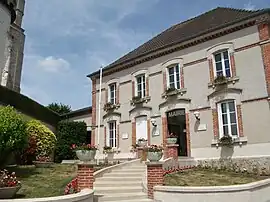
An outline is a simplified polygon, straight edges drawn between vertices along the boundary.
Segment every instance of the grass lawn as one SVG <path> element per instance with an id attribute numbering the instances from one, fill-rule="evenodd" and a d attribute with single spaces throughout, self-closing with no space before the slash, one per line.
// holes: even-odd
<path id="1" fill-rule="evenodd" d="M 224 186 L 229 185 L 244 184 L 269 178 L 269 176 L 260 176 L 244 173 L 238 173 L 226 171 L 215 171 L 206 169 L 202 169 L 196 168 L 197 169 L 188 170 L 171 174 L 166 175 L 165 180 L 165 185 L 168 186 Z"/>
<path id="2" fill-rule="evenodd" d="M 18 193 L 16 198 L 29 198 L 46 197 L 63 195 L 65 187 L 76 175 L 76 169 L 77 169 L 75 165 L 61 164 L 56 164 L 51 168 L 35 168 L 35 166 L 20 166 L 12 168 L 8 168 L 9 172 L 15 171 L 17 177 L 21 182 L 22 186 Z M 95 170 L 98 170 L 107 166 L 100 165 L 99 167 L 95 167 Z"/>

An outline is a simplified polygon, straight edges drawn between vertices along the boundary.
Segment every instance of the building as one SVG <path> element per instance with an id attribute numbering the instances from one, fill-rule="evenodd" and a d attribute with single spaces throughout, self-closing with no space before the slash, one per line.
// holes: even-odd
<path id="1" fill-rule="evenodd" d="M 120 148 L 122 154 L 127 154 L 131 146 L 140 138 L 148 138 L 148 144 L 166 144 L 167 134 L 172 133 L 177 134 L 179 147 L 179 155 L 197 158 L 270 155 L 270 111 L 269 107 L 270 103 L 270 9 L 251 11 L 229 8 L 222 8 L 218 7 L 199 16 L 180 23 L 171 27 L 134 50 L 104 68 L 101 89 L 99 93 L 99 70 L 87 76 L 92 79 L 92 126 L 98 126 L 98 106 L 99 96 L 101 92 L 101 125 L 99 141 L 100 147 L 107 145 Z M 234 140 L 234 148 L 227 151 L 225 147 L 220 146 L 219 139 L 228 133 Z M 98 127 L 92 131 L 92 143 L 98 144 Z"/>
<path id="2" fill-rule="evenodd" d="M 1 55 L 0 72 L 0 84 L 8 88 L 17 92 L 20 92 L 21 74 L 22 70 L 24 46 L 25 40 L 24 30 L 22 27 L 22 21 L 24 13 L 25 0 L 1 0 L 1 5 L 5 5 L 6 8 L 12 9 L 12 20 L 10 25 L 10 21 L 6 18 L 1 18 L 2 22 L 0 24 L 2 23 L 6 25 L 9 24 L 9 30 L 1 29 L 0 37 L 2 38 L 0 44 Z M 4 54 L 2 53 L 4 49 Z"/>

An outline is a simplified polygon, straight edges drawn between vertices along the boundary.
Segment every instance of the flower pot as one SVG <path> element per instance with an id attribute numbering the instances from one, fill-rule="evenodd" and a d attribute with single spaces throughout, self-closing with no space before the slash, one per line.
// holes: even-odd
<path id="1" fill-rule="evenodd" d="M 176 136 L 175 138 L 167 138 L 167 144 L 176 144 L 177 140 Z"/>
<path id="2" fill-rule="evenodd" d="M 15 186 L 13 187 L 4 187 L 0 188 L 0 199 L 9 199 L 13 198 L 18 191 L 21 187 L 22 186 Z"/>
<path id="3" fill-rule="evenodd" d="M 154 152 L 149 152 L 148 150 L 147 157 L 150 162 L 152 162 L 159 161 L 162 157 L 163 156 L 163 152 L 162 151 Z"/>
<path id="4" fill-rule="evenodd" d="M 33 165 L 34 164 L 36 168 L 48 168 L 52 167 L 53 163 L 54 162 L 49 161 L 51 162 L 41 161 L 33 161 Z"/>
<path id="5" fill-rule="evenodd" d="M 147 141 L 138 141 L 138 143 L 139 147 L 143 147 L 147 146 Z"/>
<path id="6" fill-rule="evenodd" d="M 113 161 L 114 157 L 114 152 L 108 152 L 107 154 L 107 158 L 109 162 L 112 161 Z"/>
<path id="7" fill-rule="evenodd" d="M 77 150 L 76 153 L 76 155 L 80 161 L 90 161 L 94 159 L 96 154 L 96 150 Z"/>

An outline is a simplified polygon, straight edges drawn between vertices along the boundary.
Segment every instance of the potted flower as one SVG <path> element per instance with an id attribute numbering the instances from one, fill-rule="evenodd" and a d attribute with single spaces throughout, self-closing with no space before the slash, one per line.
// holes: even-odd
<path id="1" fill-rule="evenodd" d="M 15 172 L 12 172 L 11 174 L 6 170 L 0 170 L 0 199 L 8 199 L 13 198 L 18 191 L 21 187 L 20 181 L 17 180 Z"/>
<path id="2" fill-rule="evenodd" d="M 139 138 L 138 141 L 138 146 L 141 147 L 145 147 L 147 144 L 147 139 L 141 138 Z"/>
<path id="3" fill-rule="evenodd" d="M 115 151 L 112 147 L 108 146 L 104 146 L 103 149 L 103 153 L 108 156 L 106 157 L 108 161 L 112 161 L 114 159 L 114 155 Z"/>
<path id="4" fill-rule="evenodd" d="M 222 144 L 220 145 L 231 147 L 233 144 L 233 140 L 231 136 L 227 134 L 225 135 L 221 138 L 219 140 L 219 144 Z"/>
<path id="5" fill-rule="evenodd" d="M 219 76 L 215 77 L 214 82 L 214 84 L 225 84 L 227 82 L 227 78 L 226 77 L 222 75 L 217 75 Z"/>
<path id="6" fill-rule="evenodd" d="M 177 89 L 174 87 L 168 87 L 165 92 L 166 95 L 168 96 L 177 94 Z"/>
<path id="7" fill-rule="evenodd" d="M 167 144 L 175 144 L 177 141 L 177 135 L 175 133 L 172 133 L 168 134 L 167 140 Z"/>
<path id="8" fill-rule="evenodd" d="M 78 145 L 73 144 L 71 148 L 76 151 L 76 155 L 80 161 L 89 161 L 93 160 L 96 154 L 97 147 L 93 145 L 89 144 L 83 144 L 80 146 L 76 146 Z"/>
<path id="9" fill-rule="evenodd" d="M 109 111 L 115 109 L 116 107 L 116 105 L 110 102 L 104 104 L 104 109 L 105 111 Z"/>
<path id="10" fill-rule="evenodd" d="M 147 152 L 147 157 L 150 162 L 158 161 L 162 158 L 163 154 L 163 147 L 158 145 L 152 145 L 150 146 L 147 147 L 148 154 Z"/>
<path id="11" fill-rule="evenodd" d="M 134 153 L 138 151 L 137 150 L 138 145 L 136 144 L 132 145 L 130 148 L 130 152 Z"/>
<path id="12" fill-rule="evenodd" d="M 45 154 L 40 154 L 36 157 L 36 161 L 33 161 L 33 164 L 38 168 L 48 168 L 52 166 L 53 162 L 49 156 Z"/>

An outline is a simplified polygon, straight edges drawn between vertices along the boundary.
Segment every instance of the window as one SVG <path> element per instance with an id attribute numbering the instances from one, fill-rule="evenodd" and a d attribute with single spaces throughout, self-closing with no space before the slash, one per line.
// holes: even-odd
<path id="1" fill-rule="evenodd" d="M 180 69 L 178 64 L 176 65 L 175 65 L 168 67 L 167 72 L 168 70 L 168 82 L 167 87 L 170 88 L 180 89 Z"/>
<path id="2" fill-rule="evenodd" d="M 145 75 L 143 75 L 136 77 L 136 79 L 137 88 L 136 88 L 137 90 L 136 95 L 140 97 L 140 98 L 144 98 L 146 95 L 146 86 L 145 79 Z"/>
<path id="3" fill-rule="evenodd" d="M 234 100 L 230 100 L 230 101 L 223 102 L 218 105 L 219 124 L 219 128 L 220 136 L 221 137 L 226 134 L 234 137 L 239 135 L 238 134 L 237 116 L 236 111 L 235 102 Z"/>
<path id="4" fill-rule="evenodd" d="M 230 65 L 229 54 L 227 50 L 225 51 L 214 54 L 215 61 L 216 72 L 215 70 L 216 77 L 217 76 L 231 77 L 231 70 Z"/>
<path id="5" fill-rule="evenodd" d="M 108 91 L 109 95 L 108 98 L 108 102 L 113 103 L 111 104 L 116 104 L 116 84 L 115 83 L 110 85 L 109 86 L 109 93 Z"/>
<path id="6" fill-rule="evenodd" d="M 116 132 L 116 121 L 112 121 L 114 122 L 109 122 L 109 139 L 108 137 L 109 144 L 107 144 L 111 147 L 117 147 L 117 140 L 116 135 L 117 137 Z"/>

